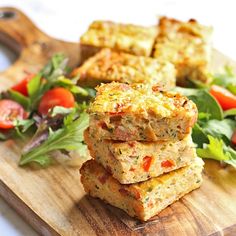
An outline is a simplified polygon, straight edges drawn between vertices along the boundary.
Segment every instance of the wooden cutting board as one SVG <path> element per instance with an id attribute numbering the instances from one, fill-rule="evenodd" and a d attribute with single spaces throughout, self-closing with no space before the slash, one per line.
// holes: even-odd
<path id="1" fill-rule="evenodd" d="M 0 8 L 0 41 L 10 48 L 15 51 L 18 56 L 18 59 L 12 66 L 2 73 L 0 73 L 0 91 L 4 88 L 12 85 L 23 78 L 26 70 L 33 73 L 38 71 L 44 65 L 53 54 L 62 52 L 71 59 L 69 61 L 69 66 L 73 67 L 79 64 L 79 48 L 78 43 L 73 43 L 61 41 L 51 37 L 47 35 L 41 31 L 33 24 L 29 18 L 20 11 L 16 9 L 12 8 Z"/>
<path id="2" fill-rule="evenodd" d="M 236 235 L 236 170 L 230 167 L 221 167 L 216 161 L 206 161 L 204 173 L 204 182 L 201 188 L 192 192 L 164 210 L 150 222 L 143 224 L 129 217 L 124 213 L 115 208 L 111 207 L 100 201 L 86 196 L 80 182 L 79 168 L 84 160 L 83 158 L 77 166 L 55 165 L 45 169 L 29 168 L 21 168 L 17 165 L 19 158 L 20 147 L 10 139 L 9 141 L 0 143 L 0 194 L 18 213 L 42 235 L 63 235 L 68 236 L 81 235 L 85 236 L 102 235 L 161 235 L 170 236 L 175 235 L 179 236 L 212 235 Z M 70 65 L 75 67 L 79 62 L 79 46 L 75 43 L 67 43 L 51 38 L 43 33 L 20 11 L 10 8 L 0 8 L 0 40 L 19 52 L 19 58 L 9 69 L 0 74 L 0 90 L 6 89 L 17 81 L 21 79 L 25 69 L 31 72 L 37 71 L 48 59 L 55 52 L 64 52 L 71 58 Z M 229 63 L 236 67 L 236 64 L 215 50 L 212 64 L 213 68 Z"/>

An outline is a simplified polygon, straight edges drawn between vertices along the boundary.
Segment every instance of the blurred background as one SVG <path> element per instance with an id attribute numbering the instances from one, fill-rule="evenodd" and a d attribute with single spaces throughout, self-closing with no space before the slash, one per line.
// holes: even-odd
<path id="1" fill-rule="evenodd" d="M 236 61 L 236 32 L 234 24 L 236 21 L 236 13 L 235 15 L 236 3 L 234 0 L 219 0 L 215 1 L 207 0 L 200 0 L 196 1 L 186 0 L 142 0 L 138 1 L 130 0 L 131 1 L 123 0 L 116 1 L 102 0 L 96 1 L 88 0 L 84 1 L 68 0 L 64 1 L 50 0 L 0 0 L 0 6 L 13 6 L 22 10 L 44 31 L 51 36 L 70 41 L 78 41 L 80 36 L 86 29 L 89 24 L 95 19 L 107 19 L 121 22 L 141 24 L 142 25 L 156 24 L 158 16 L 162 15 L 166 15 L 177 18 L 182 20 L 186 20 L 190 18 L 196 18 L 201 24 L 210 25 L 214 27 L 214 35 L 213 42 L 213 46 Z M 0 69 L 7 66 L 9 62 L 1 60 Z M 0 46 L 1 53 L 8 53 Z"/>
<path id="2" fill-rule="evenodd" d="M 215 48 L 232 58 L 236 61 L 236 30 L 234 22 L 236 22 L 236 0 L 219 0 L 215 1 L 207 0 L 197 0 L 193 1 L 189 0 L 144 0 L 137 1 L 131 0 L 123 0 L 115 1 L 101 0 L 97 1 L 87 0 L 83 1 L 69 0 L 64 1 L 54 0 L 0 0 L 0 7 L 5 6 L 10 6 L 18 8 L 25 12 L 37 25 L 41 30 L 54 37 L 68 41 L 78 41 L 80 36 L 86 29 L 91 22 L 96 19 L 100 19 L 144 25 L 151 25 L 157 22 L 158 16 L 165 15 L 182 20 L 187 20 L 193 17 L 203 24 L 213 26 L 214 30 L 213 44 Z M 11 236 L 20 235 L 29 236 L 37 235 L 23 220 L 0 199 L 0 222 L 1 236 L 9 235 Z M 14 59 L 14 54 L 0 43 L 0 71 L 8 67 Z"/>

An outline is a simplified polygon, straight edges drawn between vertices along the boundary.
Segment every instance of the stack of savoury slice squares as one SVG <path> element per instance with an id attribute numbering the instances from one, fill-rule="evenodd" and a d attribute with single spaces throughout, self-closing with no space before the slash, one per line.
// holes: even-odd
<path id="1" fill-rule="evenodd" d="M 147 220 L 184 195 L 201 185 L 203 164 L 202 160 L 198 158 L 191 137 L 191 130 L 197 118 L 197 109 L 194 103 L 178 93 L 160 91 L 154 86 L 139 84 L 128 85 L 116 82 L 104 84 L 97 88 L 96 98 L 89 108 L 90 122 L 89 127 L 85 132 L 85 140 L 91 155 L 93 159 L 86 162 L 81 169 L 81 180 L 86 192 L 93 196 L 104 200 L 112 205 L 122 209 L 130 215 L 143 221 Z"/>

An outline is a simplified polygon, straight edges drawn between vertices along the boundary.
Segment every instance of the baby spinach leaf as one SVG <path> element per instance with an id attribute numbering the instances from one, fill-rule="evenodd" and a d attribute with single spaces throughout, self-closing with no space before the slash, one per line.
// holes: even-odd
<path id="1" fill-rule="evenodd" d="M 202 128 L 207 135 L 212 135 L 210 136 L 216 137 L 223 140 L 226 144 L 230 144 L 232 135 L 234 131 L 236 128 L 236 121 L 234 120 L 229 119 L 225 119 L 220 121 L 218 120 L 210 120 L 206 122 L 202 125 Z"/>
<path id="2" fill-rule="evenodd" d="M 218 103 L 212 95 L 205 89 L 200 89 L 182 88 L 178 87 L 174 90 L 186 96 L 194 102 L 197 106 L 199 113 L 206 113 L 210 115 L 210 119 L 214 119 L 221 120 L 223 119 L 223 113 L 222 109 Z"/>
<path id="3" fill-rule="evenodd" d="M 196 123 L 193 128 L 192 132 L 192 136 L 193 142 L 197 144 L 199 148 L 200 147 L 204 147 L 203 146 L 204 143 L 208 143 L 209 142 L 208 139 L 207 135 L 204 131 L 200 126 L 198 123 Z"/>

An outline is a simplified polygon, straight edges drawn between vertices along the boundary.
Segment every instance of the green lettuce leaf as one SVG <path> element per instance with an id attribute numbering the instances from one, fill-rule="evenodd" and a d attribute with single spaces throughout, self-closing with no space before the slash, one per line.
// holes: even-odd
<path id="1" fill-rule="evenodd" d="M 199 157 L 203 158 L 214 159 L 220 161 L 230 160 L 230 154 L 229 152 L 225 152 L 223 148 L 225 146 L 224 142 L 220 139 L 215 138 L 208 134 L 209 144 L 205 144 L 204 143 L 203 148 L 197 148 L 197 153 Z"/>
<path id="2" fill-rule="evenodd" d="M 85 129 L 88 127 L 88 123 L 89 119 L 87 113 L 82 113 L 78 119 L 74 120 L 74 113 L 70 113 L 64 120 L 64 126 L 56 131 L 50 130 L 48 138 L 43 143 L 27 152 L 22 155 L 19 165 L 25 165 L 32 162 L 36 162 L 40 164 L 40 165 L 44 165 L 45 163 L 49 163 L 48 159 L 50 158 L 52 152 L 56 150 L 66 151 L 79 150 L 81 149 L 82 152 L 84 152 L 83 134 Z"/>
<path id="3" fill-rule="evenodd" d="M 236 169 L 236 151 L 229 146 L 228 146 L 224 143 L 222 139 L 219 139 L 214 137 L 210 135 L 208 135 L 209 142 L 207 145 L 206 142 L 203 146 L 203 148 L 197 148 L 197 153 L 199 157 L 208 159 L 212 159 L 220 161 L 222 161 L 235 167 Z"/>
<path id="4" fill-rule="evenodd" d="M 24 110 L 25 108 L 28 112 L 30 108 L 30 99 L 27 97 L 18 92 L 13 90 L 9 90 L 8 93 L 9 91 L 9 99 L 10 99 L 17 102 L 17 103 L 21 104 L 24 108 Z"/>
<path id="5" fill-rule="evenodd" d="M 232 108 L 234 109 L 231 109 L 224 111 L 224 117 L 226 118 L 227 117 L 234 116 L 235 118 L 236 114 L 236 108 Z"/>

